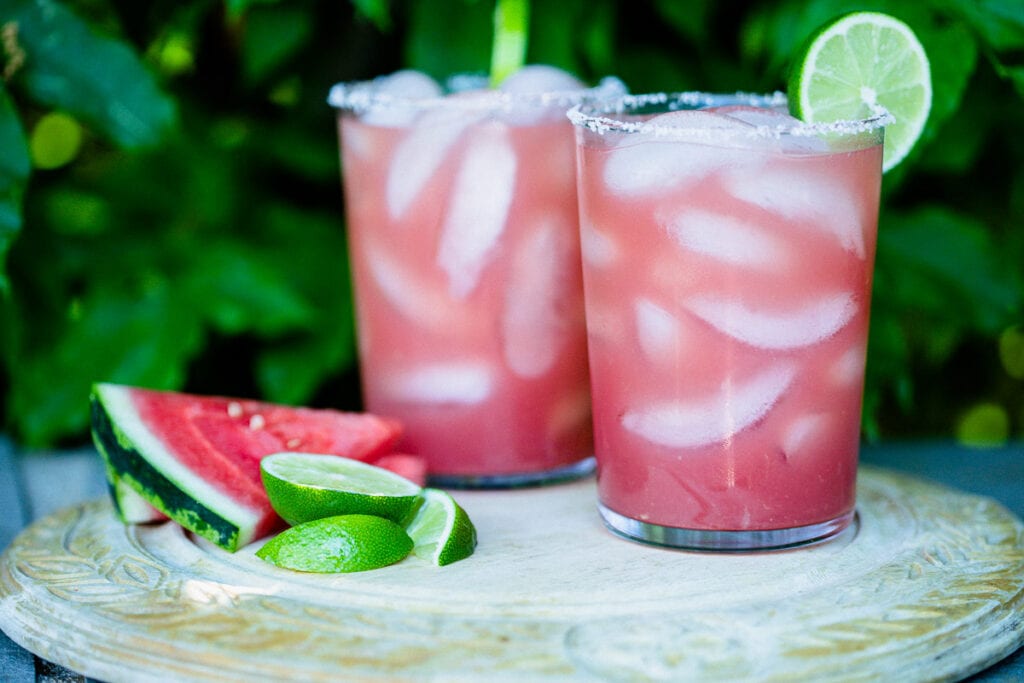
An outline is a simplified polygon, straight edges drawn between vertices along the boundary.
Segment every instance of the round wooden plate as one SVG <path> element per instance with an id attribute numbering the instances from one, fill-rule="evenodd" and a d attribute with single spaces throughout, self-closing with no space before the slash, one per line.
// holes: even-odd
<path id="1" fill-rule="evenodd" d="M 0 627 L 15 641 L 44 658 L 105 681 L 401 680 L 490 681 L 607 680 L 941 680 L 963 678 L 1006 656 L 1024 642 L 1024 524 L 995 502 L 865 466 L 859 480 L 859 524 L 831 541 L 797 550 L 751 554 L 704 554 L 660 549 L 619 539 L 603 529 L 596 512 L 593 480 L 527 490 L 455 493 L 477 525 L 481 544 L 471 558 L 440 569 L 414 557 L 386 569 L 350 575 L 307 575 L 271 567 L 254 556 L 255 544 L 231 555 L 169 523 L 147 527 L 124 527 L 104 500 L 59 512 L 27 528 L 0 558 Z"/>

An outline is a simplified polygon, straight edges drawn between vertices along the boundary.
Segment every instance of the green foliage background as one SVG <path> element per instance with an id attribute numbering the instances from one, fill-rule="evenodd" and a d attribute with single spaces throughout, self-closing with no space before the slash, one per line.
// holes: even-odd
<path id="1" fill-rule="evenodd" d="M 335 125 L 324 99 L 331 84 L 413 67 L 437 76 L 489 69 L 493 4 L 483 0 L 0 0 L 0 366 L 2 429 L 30 447 L 85 439 L 88 386 L 97 380 L 268 398 L 277 402 L 359 407 Z M 766 91 L 784 87 L 791 57 L 806 36 L 830 17 L 855 9 L 885 10 L 911 23 L 931 56 L 935 96 L 930 124 L 913 157 L 885 178 L 864 423 L 869 437 L 954 436 L 976 443 L 1024 436 L 1024 134 L 1024 4 L 1017 0 L 946 0 L 851 2 L 844 0 L 774 0 L 748 4 L 710 0 L 534 0 L 527 61 L 556 64 L 591 80 L 616 73 L 636 92 L 689 89 Z"/>

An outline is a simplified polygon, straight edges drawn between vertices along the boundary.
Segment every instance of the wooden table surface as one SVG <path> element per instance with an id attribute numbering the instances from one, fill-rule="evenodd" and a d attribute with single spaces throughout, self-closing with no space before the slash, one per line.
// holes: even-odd
<path id="1" fill-rule="evenodd" d="M 69 505 L 100 498 L 106 493 L 99 459 L 91 448 L 59 453 L 18 453 L 0 436 L 0 524 L 0 548 L 6 547 L 28 522 L 41 518 Z M 917 477 L 995 499 L 1020 518 L 1024 518 L 1024 444 L 995 449 L 975 450 L 942 443 L 912 443 L 865 447 L 862 458 L 865 463 L 910 473 Z M 0 680 L 15 683 L 26 681 L 63 681 L 74 683 L 91 680 L 35 657 L 0 633 Z M 1024 681 L 1024 647 L 1002 661 L 969 679 L 973 681 Z"/>

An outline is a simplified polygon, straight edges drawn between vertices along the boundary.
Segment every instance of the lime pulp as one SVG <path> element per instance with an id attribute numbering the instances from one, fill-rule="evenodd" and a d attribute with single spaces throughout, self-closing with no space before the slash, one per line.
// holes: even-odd
<path id="1" fill-rule="evenodd" d="M 428 488 L 423 490 L 423 503 L 412 520 L 406 525 L 406 530 L 414 543 L 413 553 L 419 557 L 430 561 L 439 566 L 447 565 L 470 556 L 474 551 L 477 544 L 477 535 L 476 530 L 468 515 L 449 494 L 441 490 Z"/>
<path id="2" fill-rule="evenodd" d="M 845 120 L 860 120 L 888 112 L 896 120 L 886 127 L 883 156 L 883 172 L 898 165 L 911 151 L 922 133 L 931 109 L 932 89 L 929 61 L 923 47 L 910 27 L 892 16 L 875 12 L 854 12 L 842 16 L 827 24 L 813 34 L 793 64 L 788 90 L 791 112 L 808 123 L 826 123 Z"/>

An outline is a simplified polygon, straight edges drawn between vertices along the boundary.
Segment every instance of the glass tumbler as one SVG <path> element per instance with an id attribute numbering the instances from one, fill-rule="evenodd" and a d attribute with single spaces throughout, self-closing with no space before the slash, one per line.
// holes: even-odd
<path id="1" fill-rule="evenodd" d="M 621 83 L 609 78 L 593 89 L 550 67 L 534 66 L 510 77 L 500 89 L 489 89 L 481 78 L 457 77 L 445 93 L 422 74 L 402 72 L 368 82 L 337 84 L 328 100 L 337 109 L 364 404 L 369 411 L 398 418 L 405 426 L 403 449 L 425 457 L 431 482 L 440 486 L 497 487 L 533 484 L 581 476 L 593 470 L 591 414 L 579 250 L 573 128 L 564 114 L 574 104 L 624 93 Z"/>
<path id="2" fill-rule="evenodd" d="M 672 547 L 733 550 L 781 548 L 823 539 L 849 526 L 854 515 L 864 371 L 880 189 L 885 113 L 868 120 L 809 126 L 787 115 L 784 95 L 724 95 L 683 93 L 639 95 L 577 106 L 568 114 L 576 127 L 582 252 L 600 512 L 608 528 L 629 538 Z"/>

